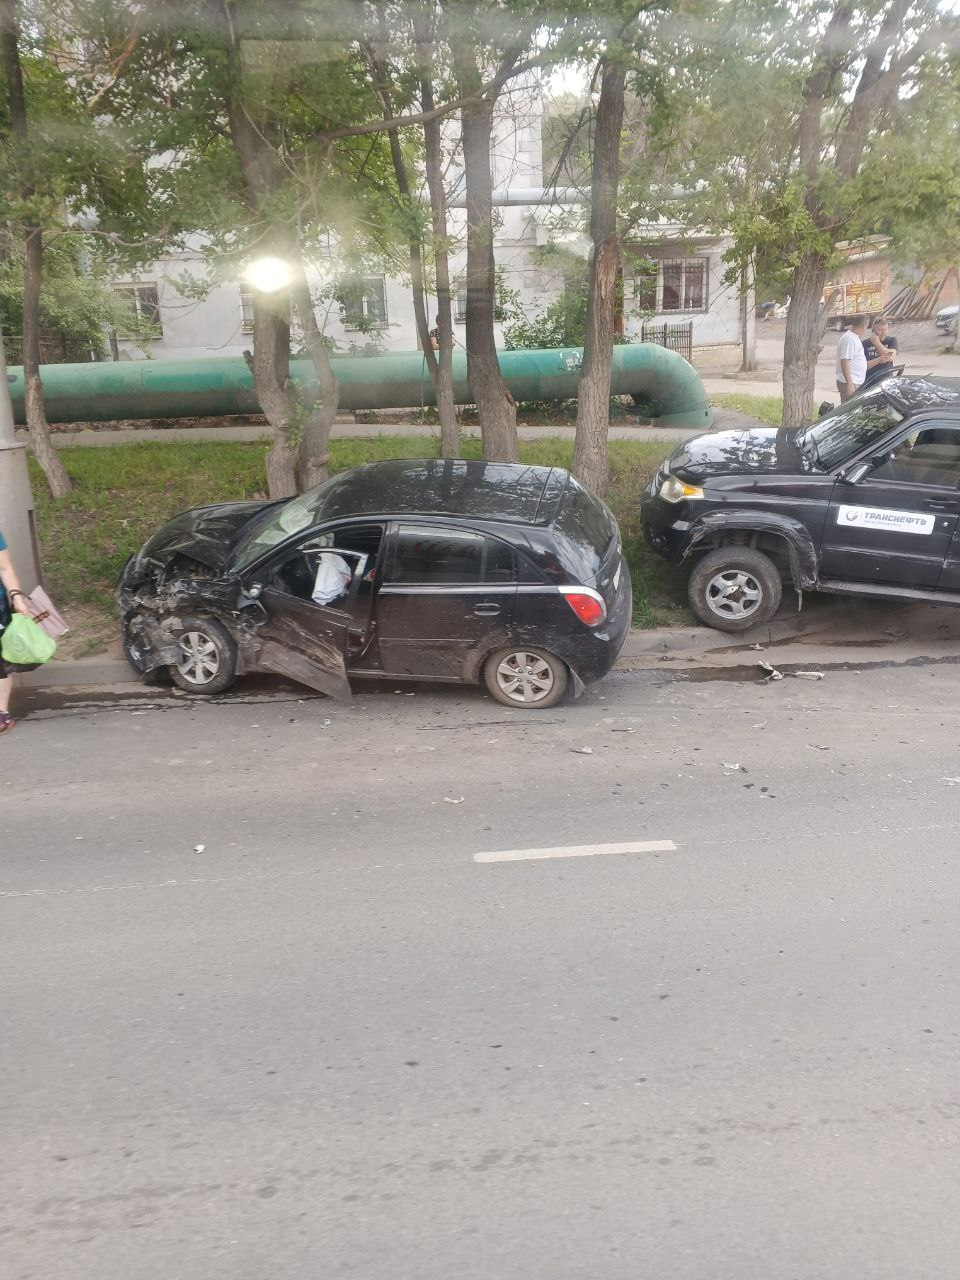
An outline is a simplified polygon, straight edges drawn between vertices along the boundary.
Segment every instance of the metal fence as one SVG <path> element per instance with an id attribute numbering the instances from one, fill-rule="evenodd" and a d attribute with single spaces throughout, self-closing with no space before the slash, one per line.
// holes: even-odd
<path id="1" fill-rule="evenodd" d="M 693 323 L 691 321 L 685 324 L 643 324 L 641 331 L 641 341 L 645 343 L 654 343 L 679 353 L 689 362 L 692 362 L 692 347 Z"/>
<path id="2" fill-rule="evenodd" d="M 63 334 L 55 335 L 47 334 L 40 341 L 40 363 L 43 365 L 69 363 L 82 363 L 94 361 L 95 355 L 91 347 L 80 340 L 70 338 Z M 7 365 L 22 365 L 23 341 L 21 335 L 4 335 L 4 346 Z"/>

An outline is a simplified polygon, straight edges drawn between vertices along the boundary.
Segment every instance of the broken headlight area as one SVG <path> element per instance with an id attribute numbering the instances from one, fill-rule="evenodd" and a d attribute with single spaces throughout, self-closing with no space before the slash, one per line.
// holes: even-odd
<path id="1" fill-rule="evenodd" d="M 181 570 L 181 575 L 175 575 L 157 565 L 147 566 L 147 572 L 139 571 L 129 562 L 121 578 L 117 593 L 122 621 L 124 650 L 131 663 L 140 674 L 175 665 L 180 660 L 180 638 L 184 617 L 200 614 L 215 617 L 233 630 L 232 617 L 242 596 L 239 581 L 218 579 L 203 566 L 190 564 L 189 576 L 181 576 L 183 566 L 170 566 Z"/>

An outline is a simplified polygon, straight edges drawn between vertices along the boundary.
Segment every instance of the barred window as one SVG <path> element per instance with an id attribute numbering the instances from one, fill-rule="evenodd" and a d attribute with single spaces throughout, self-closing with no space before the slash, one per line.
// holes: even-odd
<path id="1" fill-rule="evenodd" d="M 349 328 L 363 329 L 384 326 L 388 323 L 385 279 L 383 275 L 355 276 L 341 285 L 340 295 L 344 324 Z"/>
<path id="2" fill-rule="evenodd" d="M 689 311 L 703 311 L 707 306 L 707 275 L 708 261 L 704 258 L 688 258 L 663 261 L 661 265 L 661 299 L 660 312 Z"/>
<path id="3" fill-rule="evenodd" d="M 640 271 L 634 278 L 634 298 L 639 308 L 655 313 L 698 312 L 706 310 L 708 305 L 708 259 L 704 257 L 667 259 L 657 262 L 657 271 Z"/>
<path id="4" fill-rule="evenodd" d="M 114 291 L 129 309 L 131 320 L 131 333 L 146 329 L 150 331 L 149 336 L 162 337 L 163 333 L 157 283 L 124 285 L 116 287 Z"/>
<path id="5" fill-rule="evenodd" d="M 243 333 L 252 333 L 254 326 L 254 293 L 250 286 L 240 284 L 241 324 Z"/>

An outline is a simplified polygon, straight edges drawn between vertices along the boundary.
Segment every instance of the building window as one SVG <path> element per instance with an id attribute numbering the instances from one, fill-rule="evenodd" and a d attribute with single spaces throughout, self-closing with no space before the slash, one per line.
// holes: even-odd
<path id="1" fill-rule="evenodd" d="M 386 326 L 388 322 L 385 279 L 383 275 L 356 276 L 341 285 L 340 298 L 344 324 L 348 328 L 365 330 L 370 328 Z"/>
<path id="2" fill-rule="evenodd" d="M 453 318 L 456 323 L 465 323 L 467 312 L 467 290 L 466 285 L 457 285 L 454 298 L 454 311 Z"/>
<path id="3" fill-rule="evenodd" d="M 661 297 L 659 311 L 664 312 L 704 311 L 706 307 L 707 291 L 707 258 L 687 258 L 662 261 L 660 271 Z"/>
<path id="4" fill-rule="evenodd" d="M 159 303 L 158 288 L 156 284 L 119 285 L 114 291 L 130 311 L 131 322 L 131 333 L 142 333 L 148 330 L 151 337 L 162 337 L 163 333 Z"/>
<path id="5" fill-rule="evenodd" d="M 248 286 L 242 284 L 239 286 L 241 311 L 241 324 L 242 332 L 248 334 L 253 332 L 254 326 L 254 291 Z"/>
<path id="6" fill-rule="evenodd" d="M 644 272 L 637 274 L 634 281 L 634 297 L 639 309 L 656 313 L 701 312 L 706 310 L 708 305 L 708 258 L 703 258 L 662 259 L 657 265 L 657 274 Z"/>

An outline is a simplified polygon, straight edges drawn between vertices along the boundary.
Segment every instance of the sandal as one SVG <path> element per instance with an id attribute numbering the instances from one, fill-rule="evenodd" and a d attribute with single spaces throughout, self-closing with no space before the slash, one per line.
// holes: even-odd
<path id="1" fill-rule="evenodd" d="M 15 727 L 17 722 L 13 716 L 6 712 L 0 712 L 0 736 L 10 731 Z"/>

